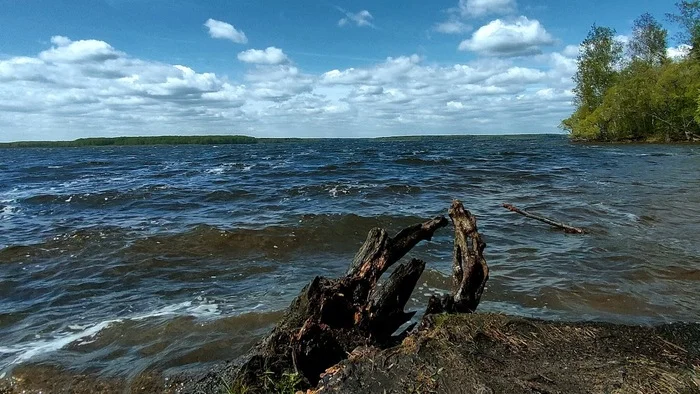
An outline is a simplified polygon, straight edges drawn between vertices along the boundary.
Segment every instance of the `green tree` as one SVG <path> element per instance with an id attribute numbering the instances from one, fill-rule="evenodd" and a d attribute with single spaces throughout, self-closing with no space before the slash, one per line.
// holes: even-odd
<path id="1" fill-rule="evenodd" d="M 683 29 L 678 35 L 679 42 L 691 46 L 690 57 L 700 61 L 700 0 L 683 0 L 676 3 L 678 10 L 678 14 L 674 14 L 670 13 L 666 14 L 667 18 L 672 22 L 676 23 Z"/>
<path id="2" fill-rule="evenodd" d="M 700 89 L 700 63 L 690 60 L 677 63 L 668 63 L 661 71 L 652 96 L 652 115 L 656 122 L 657 135 L 666 142 L 674 140 L 694 140 L 700 138 L 700 127 L 695 118 L 697 109 L 698 93 Z"/>
<path id="3" fill-rule="evenodd" d="M 603 102 L 605 94 L 610 87 L 614 85 L 622 58 L 623 45 L 615 39 L 615 29 L 594 25 L 581 45 L 581 51 L 578 58 L 578 68 L 573 78 L 575 85 L 574 90 L 574 104 L 579 108 L 572 116 L 562 122 L 562 127 L 571 132 L 573 136 L 589 139 L 596 138 L 607 139 L 608 124 L 606 118 L 602 116 L 598 109 Z"/>
<path id="4" fill-rule="evenodd" d="M 617 68 L 622 58 L 622 45 L 615 38 L 615 29 L 594 25 L 581 45 L 581 51 L 578 58 L 578 69 L 573 78 L 576 85 L 574 89 L 575 103 L 586 108 L 591 112 L 601 104 L 606 90 L 613 85 L 617 72 Z"/>
<path id="5" fill-rule="evenodd" d="M 659 72 L 658 68 L 639 60 L 634 60 L 630 65 L 621 71 L 617 83 L 606 92 L 603 102 L 598 112 L 602 119 L 608 126 L 608 138 L 612 140 L 640 140 L 650 138 L 654 132 L 655 121 L 652 115 L 652 97 L 655 90 Z"/>
<path id="6" fill-rule="evenodd" d="M 650 65 L 658 66 L 666 62 L 667 58 L 666 50 L 667 48 L 667 30 L 662 27 L 650 13 L 644 13 L 635 20 L 631 39 L 628 44 L 628 51 L 632 59 L 644 62 Z"/>

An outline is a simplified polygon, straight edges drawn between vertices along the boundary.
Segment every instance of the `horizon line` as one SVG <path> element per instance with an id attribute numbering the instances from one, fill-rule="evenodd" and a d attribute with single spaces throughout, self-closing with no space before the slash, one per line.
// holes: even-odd
<path id="1" fill-rule="evenodd" d="M 168 138 L 177 137 L 181 138 L 232 137 L 238 137 L 249 138 L 259 140 L 279 140 L 283 139 L 290 140 L 317 140 L 358 139 L 408 138 L 431 137 L 449 137 L 472 136 L 522 136 L 545 135 L 566 135 L 569 133 L 563 132 L 546 132 L 536 133 L 508 133 L 504 134 L 500 133 L 494 134 L 485 133 L 471 134 L 467 133 L 451 134 L 394 134 L 366 137 L 349 136 L 347 137 L 338 136 L 334 137 L 326 137 L 322 136 L 318 137 L 272 136 L 264 137 L 259 137 L 241 134 L 175 134 L 153 135 L 132 135 L 82 137 L 74 139 L 42 140 L 24 140 L 0 141 L 0 145 L 5 144 L 30 143 L 66 143 L 94 139 L 105 139 L 110 140 L 124 138 Z"/>

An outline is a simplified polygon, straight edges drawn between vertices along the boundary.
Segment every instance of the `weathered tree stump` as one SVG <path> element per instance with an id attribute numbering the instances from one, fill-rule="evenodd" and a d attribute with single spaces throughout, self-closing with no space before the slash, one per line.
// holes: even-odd
<path id="1" fill-rule="evenodd" d="M 406 313 L 404 308 L 425 268 L 425 262 L 415 259 L 398 266 L 383 284 L 379 284 L 381 276 L 420 241 L 430 240 L 435 232 L 448 224 L 448 220 L 442 216 L 407 228 L 390 238 L 385 229 L 371 229 L 366 240 L 354 258 L 345 276 L 335 279 L 317 277 L 305 287 L 291 304 L 288 311 L 269 336 L 258 344 L 244 364 L 238 369 L 235 380 L 236 386 L 245 388 L 248 393 L 269 391 L 271 382 L 278 382 L 291 374 L 296 377 L 295 388 L 302 389 L 316 386 L 322 374 L 329 368 L 348 357 L 353 350 L 365 346 L 384 348 L 394 345 L 412 329 L 412 325 L 399 334 L 394 335 L 400 327 L 411 320 L 416 312 Z M 458 201 L 454 201 L 449 211 L 455 231 L 454 262 L 453 266 L 454 282 L 453 293 L 443 299 L 431 298 L 426 313 L 455 312 L 473 312 L 478 305 L 488 277 L 488 267 L 483 257 L 484 244 L 477 230 L 475 218 Z"/>
<path id="2" fill-rule="evenodd" d="M 454 226 L 453 271 L 453 293 L 440 299 L 435 296 L 431 297 L 425 314 L 433 314 L 445 312 L 452 313 L 473 313 L 477 308 L 489 277 L 489 268 L 483 254 L 486 245 L 478 231 L 476 219 L 459 201 L 455 200 L 449 210 L 449 214 Z"/>
<path id="3" fill-rule="evenodd" d="M 385 229 L 372 229 L 350 266 L 345 276 L 335 279 L 317 277 L 305 287 L 292 303 L 288 311 L 269 336 L 262 341 L 253 351 L 252 356 L 240 369 L 237 383 L 249 390 L 263 390 L 267 379 L 274 381 L 289 373 L 299 374 L 303 388 L 315 386 L 323 372 L 343 359 L 358 346 L 372 346 L 385 347 L 396 341 L 393 335 L 399 327 L 410 320 L 414 313 L 404 313 L 404 308 L 425 267 L 425 262 L 416 259 L 398 266 L 382 286 L 377 286 L 381 276 L 420 241 L 431 239 L 436 230 L 449 224 L 445 217 L 437 217 L 426 222 L 409 227 L 390 238 Z"/>

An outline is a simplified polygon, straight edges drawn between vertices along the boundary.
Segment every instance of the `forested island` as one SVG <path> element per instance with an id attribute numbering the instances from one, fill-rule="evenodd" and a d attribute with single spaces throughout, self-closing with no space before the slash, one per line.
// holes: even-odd
<path id="1" fill-rule="evenodd" d="M 684 1 L 676 2 L 677 13 L 666 14 L 667 19 L 681 28 L 677 40 L 686 52 L 683 57 L 672 59 L 667 55 L 668 32 L 651 14 L 642 14 L 634 23 L 632 34 L 627 43 L 620 42 L 614 29 L 594 25 L 580 47 L 577 71 L 573 78 L 575 83 L 574 94 L 575 112 L 568 118 L 562 121 L 561 127 L 569 132 L 573 140 L 619 142 L 625 141 L 648 142 L 700 141 L 700 0 Z"/>

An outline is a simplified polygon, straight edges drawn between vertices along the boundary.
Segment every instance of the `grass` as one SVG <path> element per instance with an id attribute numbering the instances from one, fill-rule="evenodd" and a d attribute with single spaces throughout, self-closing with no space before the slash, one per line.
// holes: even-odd
<path id="1" fill-rule="evenodd" d="M 249 387 L 241 382 L 242 381 L 238 379 L 230 384 L 222 378 L 221 381 L 222 386 L 221 391 L 224 394 L 247 394 L 249 391 Z"/>
<path id="2" fill-rule="evenodd" d="M 298 387 L 302 381 L 301 375 L 297 372 L 284 372 L 278 381 L 273 379 L 274 373 L 270 371 L 265 372 L 264 388 L 267 392 L 279 394 L 292 394 L 296 393 Z"/>

